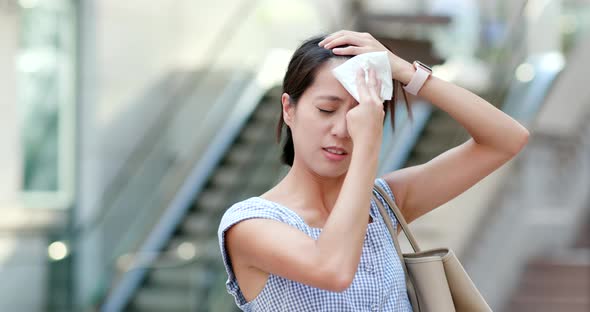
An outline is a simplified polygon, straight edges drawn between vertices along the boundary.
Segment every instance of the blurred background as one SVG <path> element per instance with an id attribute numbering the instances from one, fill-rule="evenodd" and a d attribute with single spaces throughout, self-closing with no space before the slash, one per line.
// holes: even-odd
<path id="1" fill-rule="evenodd" d="M 519 156 L 457 198 L 411 224 L 423 247 L 451 246 L 494 311 L 590 311 L 590 75 L 590 2 L 586 0 L 299 0 L 161 0 L 157 1 L 67 0 L 0 0 L 0 311 L 236 311 L 234 300 L 225 290 L 226 273 L 222 265 L 216 233 L 221 214 L 233 203 L 265 192 L 285 174 L 287 168 L 281 165 L 273 131 L 279 116 L 281 81 L 293 50 L 308 36 L 345 29 L 369 32 L 406 61 L 420 60 L 433 66 L 437 76 L 472 90 L 525 125 L 532 134 L 527 146 Z M 412 105 L 415 122 L 409 122 L 403 105 L 399 105 L 394 132 L 385 130 L 379 172 L 423 163 L 468 139 L 467 133 L 450 116 L 417 98 Z"/>

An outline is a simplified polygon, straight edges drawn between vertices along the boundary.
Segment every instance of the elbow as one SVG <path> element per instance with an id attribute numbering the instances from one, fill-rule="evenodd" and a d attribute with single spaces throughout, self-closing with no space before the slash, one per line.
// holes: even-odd
<path id="1" fill-rule="evenodd" d="M 518 137 L 516 141 L 515 146 L 511 152 L 512 156 L 516 156 L 528 143 L 528 142 L 530 135 L 529 131 L 523 126 L 521 126 L 521 130 L 518 135 Z"/>
<path id="2" fill-rule="evenodd" d="M 354 275 L 351 276 L 350 274 L 340 273 L 341 274 L 336 274 L 330 278 L 330 289 L 328 290 L 335 292 L 342 292 L 349 288 L 353 281 Z"/>
<path id="3" fill-rule="evenodd" d="M 349 288 L 353 281 L 355 273 L 347 272 L 343 270 L 338 270 L 332 269 L 325 273 L 326 289 L 333 292 L 342 292 Z"/>
<path id="4" fill-rule="evenodd" d="M 340 253 L 336 254 L 333 252 L 324 251 L 320 253 L 318 249 L 318 253 L 311 257 L 312 261 L 309 268 L 313 268 L 313 275 L 312 279 L 317 281 L 316 283 L 316 287 L 334 292 L 342 292 L 348 289 L 352 283 L 356 274 L 360 260 L 360 256 L 356 261 L 350 261 L 353 259 L 346 259 L 346 256 Z"/>

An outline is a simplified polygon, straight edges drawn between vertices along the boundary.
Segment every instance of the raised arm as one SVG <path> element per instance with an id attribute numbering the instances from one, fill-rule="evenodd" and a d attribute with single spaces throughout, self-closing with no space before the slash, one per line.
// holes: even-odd
<path id="1" fill-rule="evenodd" d="M 472 138 L 462 144 L 443 153 L 425 164 L 394 171 L 384 176 L 395 195 L 399 206 L 407 221 L 410 222 L 454 198 L 468 189 L 511 159 L 526 145 L 529 135 L 528 130 L 516 121 L 480 97 L 465 89 L 431 75 L 423 86 L 418 95 L 449 114 L 469 132 Z M 351 47 L 333 49 L 336 54 L 356 54 L 387 49 L 369 34 L 346 31 L 340 31 L 329 36 L 322 43 L 327 49 L 347 44 Z M 409 82 L 415 70 L 411 64 L 390 52 L 390 64 L 394 78 L 405 84 Z"/>
<path id="2" fill-rule="evenodd" d="M 398 191 L 398 199 L 408 222 L 412 221 L 456 197 L 496 170 L 515 156 L 526 145 L 529 135 L 528 130 L 516 121 L 481 98 L 467 90 L 432 76 L 426 82 L 418 95 L 422 97 L 449 114 L 469 132 L 472 138 L 462 144 L 443 153 L 424 164 L 395 171 L 384 177 L 393 189 Z"/>

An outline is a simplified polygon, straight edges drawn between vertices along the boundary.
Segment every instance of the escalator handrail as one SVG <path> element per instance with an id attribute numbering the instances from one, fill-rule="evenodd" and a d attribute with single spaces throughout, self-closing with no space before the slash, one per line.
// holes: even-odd
<path id="1" fill-rule="evenodd" d="M 172 236 L 175 230 L 182 221 L 196 196 L 203 190 L 208 179 L 231 146 L 236 137 L 240 134 L 242 129 L 267 90 L 254 79 L 236 104 L 236 108 L 229 117 L 221 129 L 209 144 L 202 158 L 193 166 L 188 177 L 174 197 L 166 210 L 139 250 L 149 255 L 143 262 L 148 263 L 155 261 L 158 253 L 152 252 L 162 249 Z M 144 267 L 125 272 L 115 287 L 107 296 L 101 310 L 106 312 L 121 311 L 130 300 L 140 285 L 148 270 Z"/>
<path id="2" fill-rule="evenodd" d="M 504 37 L 502 41 L 499 45 L 500 49 L 500 53 L 496 54 L 490 62 L 495 65 L 492 68 L 494 69 L 490 75 L 494 81 L 504 82 L 495 92 L 490 100 L 495 105 L 500 105 L 501 97 L 510 87 L 515 68 L 511 67 L 507 68 L 505 64 L 512 65 L 515 56 L 518 57 L 523 48 L 526 44 L 526 40 L 521 37 L 524 33 L 523 27 L 521 24 L 525 23 L 525 10 L 529 4 L 529 0 L 524 0 L 519 7 L 514 19 L 506 29 L 504 33 Z"/>

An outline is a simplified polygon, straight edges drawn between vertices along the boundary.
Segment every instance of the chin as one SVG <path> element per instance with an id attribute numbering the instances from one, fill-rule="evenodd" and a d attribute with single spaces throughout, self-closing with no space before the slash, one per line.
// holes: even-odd
<path id="1" fill-rule="evenodd" d="M 348 170 L 348 164 L 335 165 L 331 164 L 323 165 L 324 164 L 317 166 L 314 168 L 314 172 L 323 177 L 330 178 L 337 178 L 342 176 L 346 174 Z"/>

